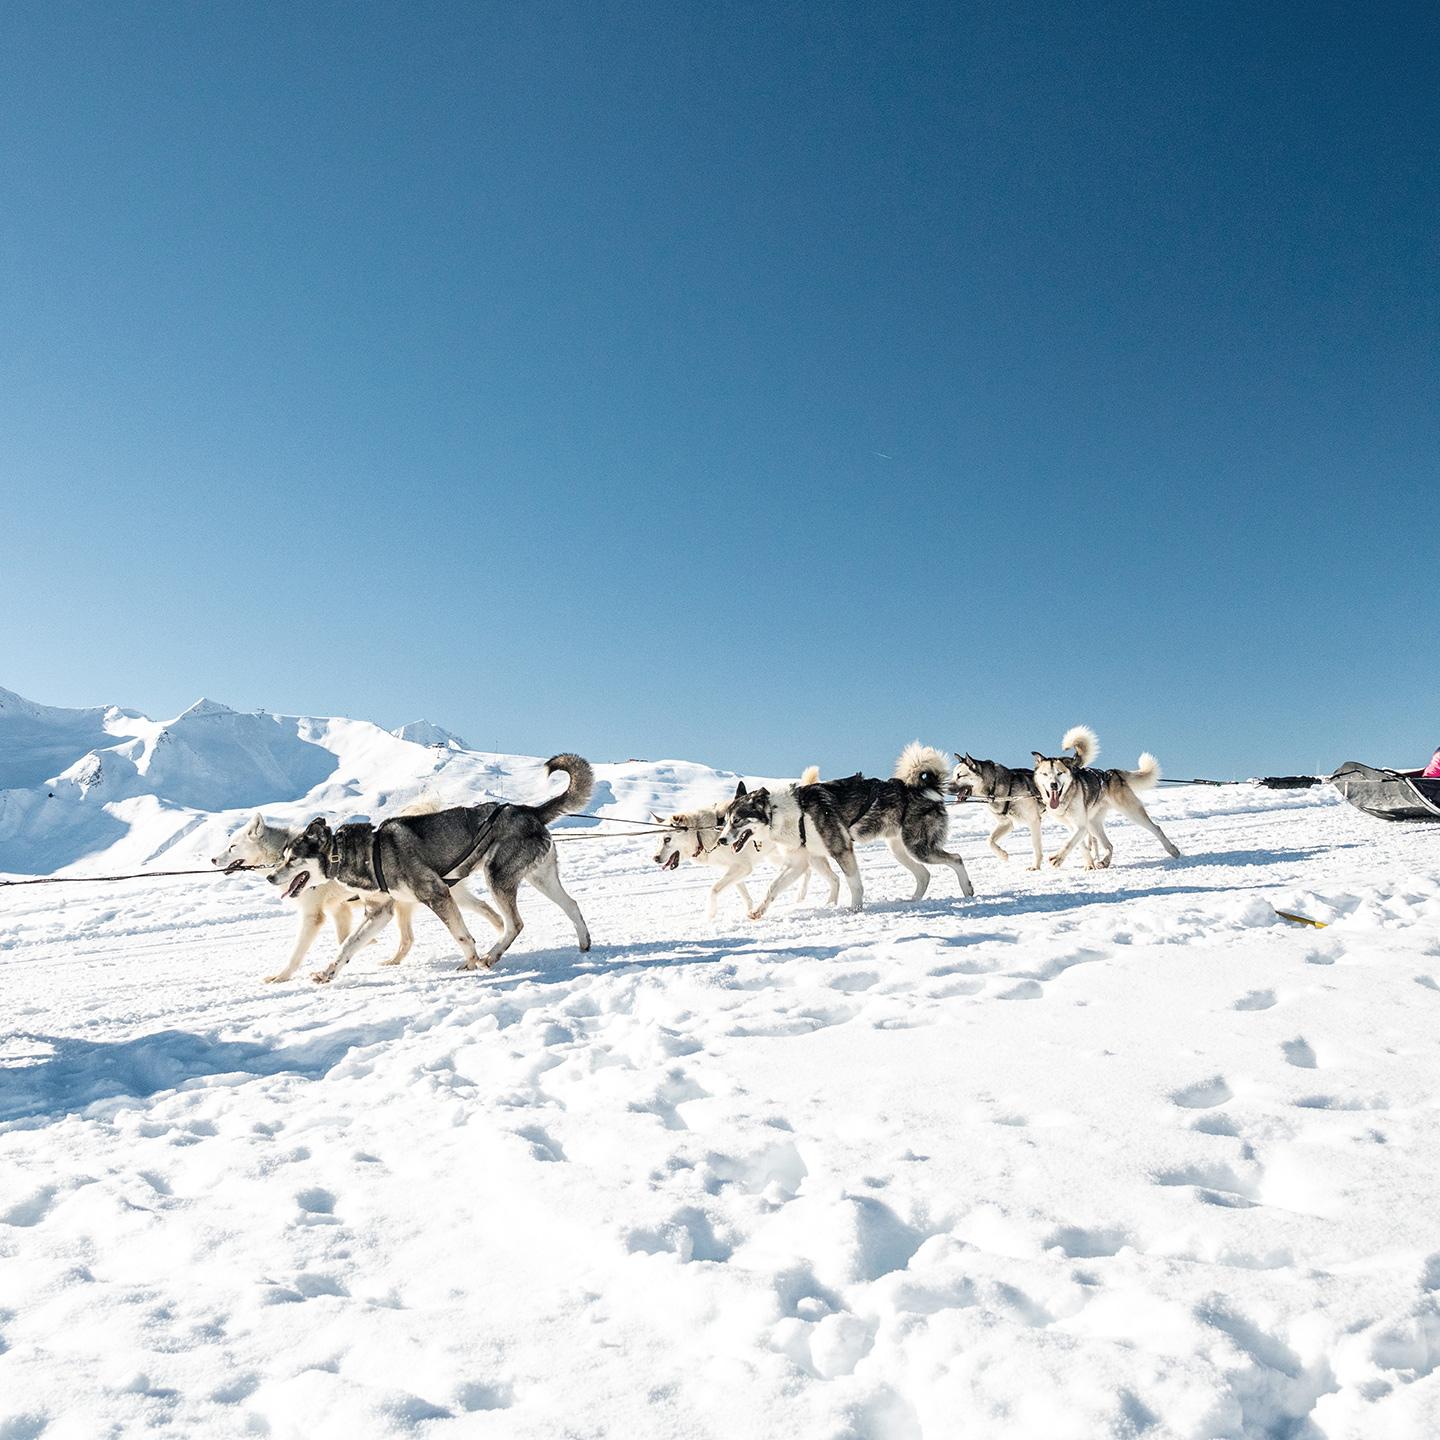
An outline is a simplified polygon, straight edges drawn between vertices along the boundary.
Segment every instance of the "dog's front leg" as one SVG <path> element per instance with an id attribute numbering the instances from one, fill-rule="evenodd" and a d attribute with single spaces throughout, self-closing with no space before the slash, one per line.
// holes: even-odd
<path id="1" fill-rule="evenodd" d="M 759 906 L 749 910 L 749 918 L 756 920 L 761 919 L 775 899 L 791 884 L 797 880 L 808 864 L 806 856 L 801 852 L 786 859 L 783 867 L 772 882 Z"/>
<path id="2" fill-rule="evenodd" d="M 1029 869 L 1033 871 L 1039 871 L 1043 866 L 1044 860 L 1042 840 L 1042 825 L 1038 815 L 1029 822 L 1033 852 L 1033 862 Z"/>
<path id="3" fill-rule="evenodd" d="M 850 911 L 860 911 L 863 907 L 863 885 L 857 859 L 853 848 L 848 848 L 833 857 L 844 875 L 850 894 Z"/>
<path id="4" fill-rule="evenodd" d="M 293 977 L 323 925 L 324 919 L 323 909 L 318 907 L 302 911 L 298 934 L 290 956 L 284 968 L 278 972 L 264 977 L 264 983 L 283 982 Z"/>
<path id="5" fill-rule="evenodd" d="M 1074 823 L 1067 819 L 1066 823 L 1073 826 L 1071 834 L 1059 851 L 1050 857 L 1050 864 L 1057 868 L 1063 865 L 1077 842 L 1084 836 L 1088 835 L 1088 826 L 1082 823 Z"/>
<path id="6" fill-rule="evenodd" d="M 394 907 L 392 901 L 388 898 L 371 912 L 341 948 L 340 952 L 330 966 L 312 973 L 311 980 L 318 984 L 329 984 L 344 966 L 388 924 Z"/>

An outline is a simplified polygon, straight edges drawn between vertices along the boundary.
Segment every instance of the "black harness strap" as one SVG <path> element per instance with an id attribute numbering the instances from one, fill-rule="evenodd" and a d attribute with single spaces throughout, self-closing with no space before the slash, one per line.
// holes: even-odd
<path id="1" fill-rule="evenodd" d="M 380 827 L 376 827 L 372 837 L 370 856 L 371 867 L 376 888 L 379 892 L 388 893 L 388 888 L 383 870 L 380 853 Z"/>
<path id="2" fill-rule="evenodd" d="M 503 811 L 512 808 L 510 802 L 499 802 L 492 813 L 483 823 L 474 841 L 468 850 L 457 860 L 440 872 L 443 880 L 448 884 L 456 883 L 451 878 L 454 872 L 472 861 L 487 843 L 489 838 L 489 833 Z"/>

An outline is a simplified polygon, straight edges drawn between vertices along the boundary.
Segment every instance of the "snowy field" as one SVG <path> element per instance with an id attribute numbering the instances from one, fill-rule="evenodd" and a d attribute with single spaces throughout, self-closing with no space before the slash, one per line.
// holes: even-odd
<path id="1" fill-rule="evenodd" d="M 957 810 L 953 830 L 978 891 L 967 903 L 942 872 L 921 904 L 883 846 L 862 851 L 870 908 L 860 916 L 792 903 L 751 924 L 731 892 L 714 927 L 703 920 L 704 871 L 657 872 L 646 841 L 563 845 L 562 870 L 597 939 L 583 958 L 563 917 L 534 891 L 521 892 L 528 928 L 496 974 L 458 975 L 452 941 L 427 914 L 405 967 L 381 970 L 393 931 L 328 988 L 260 985 L 292 941 L 293 912 L 254 876 L 0 890 L 0 1438 L 126 1435 L 352 1437 L 1035 1437 L 1433 1437 L 1440 1418 L 1440 833 L 1370 821 L 1325 792 L 1277 794 L 1242 788 L 1164 790 L 1150 807 L 1186 856 L 1166 863 L 1150 837 L 1117 820 L 1114 870 L 1033 874 L 988 856 L 980 808 Z M 1334 922 L 1317 931 L 1279 921 L 1273 904 Z"/>

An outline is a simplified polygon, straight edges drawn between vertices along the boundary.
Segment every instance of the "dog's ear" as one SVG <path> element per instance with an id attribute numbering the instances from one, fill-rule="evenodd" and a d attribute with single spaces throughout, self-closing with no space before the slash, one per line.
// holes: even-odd
<path id="1" fill-rule="evenodd" d="M 649 813 L 651 821 L 660 825 L 666 824 L 667 822 L 663 820 L 652 810 Z"/>
<path id="2" fill-rule="evenodd" d="M 328 823 L 323 817 L 315 817 L 308 824 L 302 834 L 322 844 L 328 841 L 330 834 Z"/>
<path id="3" fill-rule="evenodd" d="M 739 799 L 747 794 L 747 788 L 742 778 L 737 784 L 734 798 Z"/>
<path id="4" fill-rule="evenodd" d="M 1032 757 L 1038 764 L 1044 761 L 1047 758 L 1038 751 L 1032 751 Z"/>
<path id="5" fill-rule="evenodd" d="M 266 827 L 266 823 L 262 813 L 257 811 L 252 816 L 247 825 L 244 833 L 250 836 L 257 837 L 263 833 Z"/>

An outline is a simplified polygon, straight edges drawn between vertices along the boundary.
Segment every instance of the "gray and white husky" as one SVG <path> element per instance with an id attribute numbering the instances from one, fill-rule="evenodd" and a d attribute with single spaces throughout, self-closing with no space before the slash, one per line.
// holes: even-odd
<path id="1" fill-rule="evenodd" d="M 264 978 L 268 984 L 292 979 L 328 917 L 333 923 L 338 943 L 344 944 L 350 933 L 354 916 L 361 910 L 368 916 L 384 898 L 381 894 L 327 879 L 307 886 L 295 899 L 301 920 L 295 943 L 283 969 Z M 227 870 L 238 868 L 272 869 L 280 863 L 285 847 L 301 833 L 298 829 L 270 824 L 259 811 L 229 839 L 225 849 L 212 858 L 212 865 Z M 400 941 L 393 956 L 381 964 L 399 965 L 413 946 L 413 902 L 397 901 L 393 908 Z M 461 884 L 451 888 L 458 905 L 483 913 L 490 910 Z M 400 814 L 423 813 L 424 805 L 412 805 Z"/>
<path id="2" fill-rule="evenodd" d="M 1042 869 L 1043 855 L 1041 830 L 1042 807 L 1033 769 L 1013 769 L 989 760 L 976 760 L 967 753 L 956 752 L 956 764 L 950 776 L 950 788 L 963 799 L 985 800 L 997 821 L 988 839 L 989 847 L 1003 860 L 1009 861 L 1009 854 L 998 842 L 1010 833 L 1018 823 L 1027 824 L 1031 834 L 1033 857 L 1032 871 Z"/>
<path id="3" fill-rule="evenodd" d="M 565 772 L 569 783 L 563 792 L 538 806 L 498 802 L 388 819 L 377 826 L 361 822 L 332 828 L 319 816 L 285 846 L 279 868 L 268 878 L 294 899 L 312 883 L 331 880 L 379 893 L 379 902 L 329 966 L 311 975 L 315 983 L 328 983 L 385 923 L 397 901 L 425 904 L 445 923 L 463 953 L 462 970 L 493 967 L 524 927 L 516 903 L 519 885 L 527 880 L 564 911 L 574 926 L 582 953 L 590 948 L 590 936 L 581 912 L 560 882 L 553 840 L 547 826 L 562 813 L 581 809 L 594 790 L 593 770 L 587 761 L 570 753 L 546 761 L 546 773 Z M 478 869 L 500 913 L 485 905 L 482 912 L 501 933 L 482 958 L 449 888 Z"/>
<path id="4" fill-rule="evenodd" d="M 767 836 L 791 852 L 791 857 L 750 917 L 759 919 L 778 895 L 805 872 L 809 856 L 818 855 L 836 862 L 848 883 L 852 911 L 863 907 L 863 886 L 853 847 L 855 841 L 883 837 L 897 860 L 916 878 L 913 900 L 924 896 L 931 878 L 927 864 L 947 864 L 955 873 L 965 896 L 974 892 L 962 859 L 942 848 L 948 833 L 948 819 L 942 792 L 949 766 L 944 753 L 916 742 L 908 746 L 898 760 L 894 779 L 884 780 L 859 775 L 773 792 L 763 788 L 747 792 L 742 781 L 727 812 L 721 834 L 722 842 L 738 850 L 755 834 Z"/>
<path id="5" fill-rule="evenodd" d="M 739 891 L 748 914 L 755 908 L 745 882 L 762 857 L 784 866 L 791 856 L 768 835 L 755 835 L 739 851 L 721 842 L 719 836 L 730 801 L 719 805 L 672 814 L 667 821 L 652 813 L 652 819 L 671 828 L 661 839 L 653 860 L 665 871 L 677 869 L 682 859 L 721 868 L 721 873 L 707 894 L 707 919 L 714 919 L 720 893 L 733 884 Z M 828 903 L 833 905 L 838 897 L 839 881 L 832 868 L 822 857 L 809 854 L 800 896 L 803 901 L 812 871 L 823 876 L 828 888 Z M 819 777 L 819 766 L 810 766 L 791 787 L 816 783 Z"/>
<path id="6" fill-rule="evenodd" d="M 1112 806 L 1155 836 L 1173 859 L 1181 853 L 1147 813 L 1136 792 L 1156 785 L 1162 775 L 1158 760 L 1148 752 L 1141 753 L 1136 771 L 1089 768 L 1099 752 L 1098 738 L 1088 726 L 1073 726 L 1062 738 L 1062 749 L 1073 749 L 1073 756 L 1047 757 L 1035 751 L 1035 782 L 1043 806 L 1067 824 L 1073 833 L 1050 859 L 1051 865 L 1061 866 L 1081 836 L 1087 837 L 1086 868 L 1106 868 L 1110 864 L 1114 849 L 1103 826 L 1104 812 Z"/>

